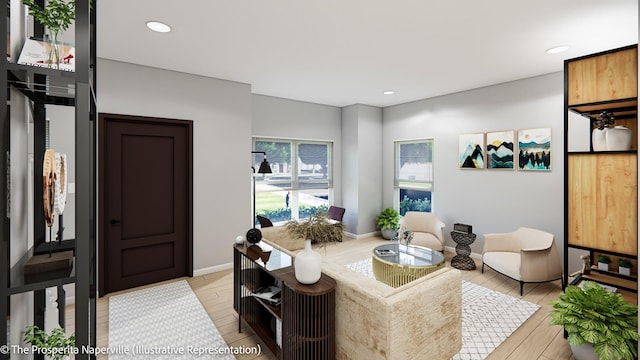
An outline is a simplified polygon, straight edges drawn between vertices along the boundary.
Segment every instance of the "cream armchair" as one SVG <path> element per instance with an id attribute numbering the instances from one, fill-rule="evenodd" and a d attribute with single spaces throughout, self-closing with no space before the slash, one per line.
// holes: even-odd
<path id="1" fill-rule="evenodd" d="M 522 227 L 511 233 L 497 233 L 484 235 L 484 242 L 482 272 L 484 272 L 484 266 L 486 265 L 497 272 L 520 282 L 520 293 L 522 297 L 524 283 L 537 283 L 558 280 L 563 281 L 562 267 L 553 234 L 530 228 Z"/>
<path id="2" fill-rule="evenodd" d="M 426 212 L 417 212 L 407 211 L 400 222 L 400 231 L 399 235 L 403 233 L 407 228 L 414 232 L 414 236 L 411 244 L 418 245 L 442 252 L 444 249 L 444 234 L 443 229 L 445 225 L 435 214 Z"/>

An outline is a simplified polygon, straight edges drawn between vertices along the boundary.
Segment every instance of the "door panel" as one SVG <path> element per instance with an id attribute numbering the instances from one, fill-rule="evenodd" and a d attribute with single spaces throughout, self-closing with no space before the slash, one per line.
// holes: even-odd
<path id="1" fill-rule="evenodd" d="M 101 295 L 111 292 L 174 278 L 192 275 L 192 248 L 191 149 L 192 129 L 191 122 L 176 121 L 105 114 L 101 125 L 103 145 L 103 153 L 101 164 L 102 178 L 101 215 L 103 230 L 100 244 L 102 269 L 101 280 Z"/>

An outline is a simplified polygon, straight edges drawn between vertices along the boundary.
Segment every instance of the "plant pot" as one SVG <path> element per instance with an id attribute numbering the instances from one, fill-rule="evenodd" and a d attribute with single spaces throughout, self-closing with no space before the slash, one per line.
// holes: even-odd
<path id="1" fill-rule="evenodd" d="M 593 129 L 592 134 L 592 143 L 593 151 L 607 151 L 606 134 L 607 133 L 609 129 L 605 128 L 602 130 L 595 128 L 597 129 Z"/>
<path id="2" fill-rule="evenodd" d="M 311 244 L 311 240 L 307 239 L 305 242 L 305 248 L 295 256 L 294 263 L 294 273 L 297 281 L 303 284 L 314 284 L 320 279 L 321 275 L 322 258 L 320 254 L 312 249 Z"/>
<path id="3" fill-rule="evenodd" d="M 616 126 L 612 128 L 609 128 L 605 135 L 606 141 L 607 150 L 612 151 L 623 151 L 630 150 L 631 146 L 632 135 L 631 130 L 623 126 Z"/>
<path id="4" fill-rule="evenodd" d="M 631 274 L 631 268 L 623 267 L 619 267 L 619 273 L 623 275 L 630 276 Z"/>
<path id="5" fill-rule="evenodd" d="M 397 231 L 393 229 L 385 229 L 381 231 L 381 234 L 383 238 L 389 240 L 393 239 L 394 235 L 395 237 L 397 233 Z"/>
<path id="6" fill-rule="evenodd" d="M 601 270 L 605 271 L 609 271 L 609 264 L 607 263 L 598 262 L 598 269 Z"/>
<path id="7" fill-rule="evenodd" d="M 570 345 L 575 360 L 598 360 L 598 356 L 597 356 L 593 347 L 591 344 L 575 345 Z"/>

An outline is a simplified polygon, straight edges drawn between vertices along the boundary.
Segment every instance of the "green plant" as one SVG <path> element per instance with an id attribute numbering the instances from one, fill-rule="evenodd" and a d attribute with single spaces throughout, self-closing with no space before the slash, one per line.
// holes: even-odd
<path id="1" fill-rule="evenodd" d="M 607 291 L 599 285 L 590 281 L 585 281 L 582 288 L 572 285 L 567 287 L 557 300 L 550 303 L 553 308 L 550 315 L 552 325 L 562 325 L 568 334 L 568 340 L 571 345 L 591 344 L 600 360 L 611 360 L 634 359 L 637 354 L 637 342 L 640 338 L 638 331 L 637 307 L 625 301 L 621 295 Z"/>
<path id="2" fill-rule="evenodd" d="M 598 256 L 597 260 L 599 263 L 603 263 L 607 264 L 611 263 L 611 259 L 606 255 L 601 254 L 599 255 Z"/>
<path id="3" fill-rule="evenodd" d="M 285 226 L 287 231 L 293 236 L 304 241 L 308 239 L 318 243 L 323 247 L 328 244 L 342 239 L 343 224 L 339 222 L 330 222 L 325 212 L 316 212 L 307 219 L 299 221 L 293 220 L 287 222 Z"/>
<path id="4" fill-rule="evenodd" d="M 376 217 L 376 221 L 377 227 L 381 230 L 386 230 L 388 229 L 393 230 L 397 230 L 399 227 L 399 223 L 400 217 L 398 212 L 390 207 L 385 209 Z"/>
<path id="5" fill-rule="evenodd" d="M 619 267 L 632 268 L 632 265 L 631 260 L 624 258 L 620 258 L 618 261 L 618 265 Z"/>
<path id="6" fill-rule="evenodd" d="M 63 359 L 71 354 L 73 349 L 75 346 L 75 337 L 72 333 L 67 339 L 63 328 L 56 328 L 51 331 L 51 334 L 48 334 L 35 325 L 33 325 L 26 328 L 24 338 L 25 343 L 35 346 L 39 349 L 40 353 L 47 355 L 50 359 L 57 360 Z"/>
<path id="7" fill-rule="evenodd" d="M 36 21 L 49 30 L 51 36 L 52 44 L 51 50 L 49 54 L 48 63 L 50 67 L 55 57 L 55 64 L 59 69 L 59 64 L 60 56 L 57 44 L 57 40 L 59 33 L 67 30 L 72 22 L 75 18 L 75 0 L 68 1 L 60 0 L 48 0 L 45 7 L 43 9 L 35 3 L 35 0 L 23 0 L 23 4 L 29 7 L 29 14 L 33 16 Z"/>

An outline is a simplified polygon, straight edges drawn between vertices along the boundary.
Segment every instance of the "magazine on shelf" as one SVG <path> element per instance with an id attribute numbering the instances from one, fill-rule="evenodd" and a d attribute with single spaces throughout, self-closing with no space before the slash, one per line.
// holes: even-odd
<path id="1" fill-rule="evenodd" d="M 281 299 L 281 290 L 279 287 L 271 285 L 272 286 L 265 286 L 258 289 L 252 293 L 253 296 L 261 299 L 266 301 L 270 304 L 276 306 L 280 305 Z"/>

